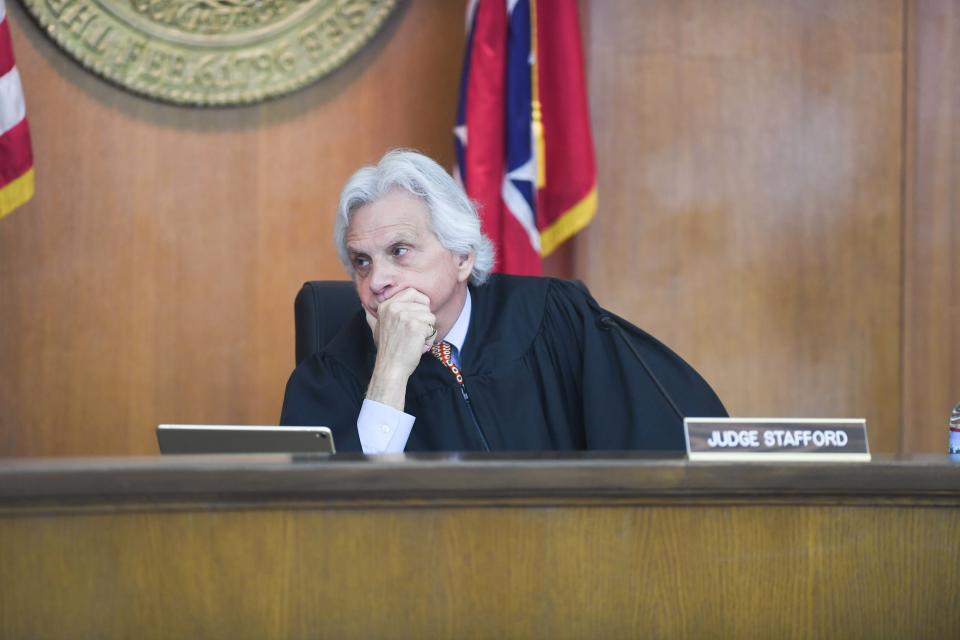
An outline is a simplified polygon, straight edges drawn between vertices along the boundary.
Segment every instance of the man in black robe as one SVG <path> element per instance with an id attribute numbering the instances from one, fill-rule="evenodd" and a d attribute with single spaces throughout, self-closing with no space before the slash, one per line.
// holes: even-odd
<path id="1" fill-rule="evenodd" d="M 684 450 L 682 416 L 726 416 L 723 406 L 709 386 L 688 364 L 650 335 L 603 310 L 580 285 L 555 279 L 492 275 L 493 247 L 481 233 L 476 210 L 456 183 L 432 160 L 410 151 L 392 151 L 376 165 L 359 170 L 343 189 L 335 229 L 336 246 L 356 285 L 363 308 L 324 349 L 304 360 L 292 373 L 286 391 L 280 424 L 330 426 L 338 451 L 385 452 L 467 450 Z"/>

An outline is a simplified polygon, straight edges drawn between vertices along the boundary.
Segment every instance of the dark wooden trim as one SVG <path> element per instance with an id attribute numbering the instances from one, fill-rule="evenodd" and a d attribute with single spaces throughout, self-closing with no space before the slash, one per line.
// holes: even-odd
<path id="1" fill-rule="evenodd" d="M 682 459 L 657 459 L 634 454 L 541 456 L 463 455 L 403 456 L 369 459 L 362 456 L 335 456 L 328 459 L 293 460 L 287 455 L 245 456 L 177 456 L 142 458 L 12 460 L 0 462 L 0 507 L 17 509 L 55 505 L 131 505 L 149 503 L 152 510 L 162 503 L 174 508 L 195 504 L 241 507 L 268 503 L 390 506 L 399 500 L 431 506 L 469 502 L 482 505 L 578 504 L 706 502 L 710 504 L 815 502 L 820 503 L 902 503 L 905 499 L 919 505 L 960 505 L 960 465 L 944 456 L 902 459 L 883 459 L 865 464 L 783 463 L 724 464 L 718 463 L 689 463 Z"/>

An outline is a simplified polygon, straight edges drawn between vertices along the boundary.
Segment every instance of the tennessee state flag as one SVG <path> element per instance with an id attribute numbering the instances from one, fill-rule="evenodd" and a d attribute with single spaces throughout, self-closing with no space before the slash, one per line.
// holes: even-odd
<path id="1" fill-rule="evenodd" d="M 20 77 L 14 60 L 11 36 L 4 1 L 0 0 L 0 219 L 33 197 L 34 190 L 34 179 L 32 149 Z"/>
<path id="2" fill-rule="evenodd" d="M 541 259 L 590 222 L 597 209 L 596 171 L 587 104 L 576 0 L 470 0 L 467 9 L 467 42 L 462 74 L 455 135 L 457 174 L 470 198 L 479 204 L 483 229 L 497 247 L 496 271 L 517 274 L 542 274 Z"/>

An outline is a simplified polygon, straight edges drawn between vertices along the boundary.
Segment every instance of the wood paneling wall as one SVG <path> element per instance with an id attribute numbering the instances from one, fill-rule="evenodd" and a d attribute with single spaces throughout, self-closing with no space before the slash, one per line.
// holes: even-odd
<path id="1" fill-rule="evenodd" d="M 555 272 L 584 279 L 601 302 L 662 338 L 704 373 L 736 415 L 867 416 L 874 451 L 943 451 L 946 413 L 960 397 L 959 226 L 955 215 L 960 152 L 960 0 L 775 0 L 615 0 L 580 3 L 600 178 L 600 216 L 555 262 Z M 338 190 L 349 173 L 393 145 L 416 146 L 448 165 L 452 159 L 450 139 L 463 39 L 461 2 L 405 2 L 372 44 L 334 75 L 297 94 L 253 107 L 207 110 L 170 107 L 127 94 L 84 71 L 62 54 L 12 2 L 8 7 L 34 138 L 39 187 L 34 201 L 0 222 L 0 456 L 155 453 L 153 428 L 158 422 L 275 423 L 293 358 L 292 299 L 302 280 L 343 277 L 328 237 Z"/>
<path id="2" fill-rule="evenodd" d="M 903 449 L 909 451 L 943 451 L 946 446 L 946 419 L 953 405 L 960 402 L 960 62 L 960 2 L 915 0 L 910 3 L 908 39 L 909 58 L 906 121 L 907 160 L 905 178 L 904 241 L 905 268 L 903 322 L 904 340 L 904 418 Z"/>
<path id="3" fill-rule="evenodd" d="M 955 0 L 875 2 L 792 1 L 591 3 L 584 5 L 591 99 L 600 171 L 601 216 L 577 244 L 575 268 L 601 298 L 675 347 L 706 374 L 734 414 L 867 416 L 875 451 L 944 451 L 946 418 L 960 395 L 960 229 L 957 218 L 960 141 L 960 4 Z"/>
<path id="4" fill-rule="evenodd" d="M 277 423 L 285 383 L 294 363 L 292 300 L 304 279 L 346 277 L 333 250 L 330 231 L 340 186 L 357 167 L 376 160 L 389 146 L 417 147 L 448 164 L 452 163 L 452 129 L 463 44 L 463 8 L 457 2 L 403 2 L 376 39 L 332 76 L 296 94 L 253 107 L 209 110 L 179 108 L 155 103 L 115 88 L 75 65 L 41 32 L 16 3 L 8 3 L 18 64 L 23 78 L 36 159 L 37 197 L 1 222 L 0 239 L 0 455 L 71 455 L 157 452 L 153 429 L 158 422 Z"/>
<path id="5" fill-rule="evenodd" d="M 578 246 L 577 270 L 600 298 L 680 351 L 711 381 L 733 415 L 867 417 L 875 451 L 897 449 L 900 408 L 901 143 L 903 52 L 903 6 L 896 0 L 862 2 L 735 0 L 717 2 L 660 0 L 635 3 L 590 3 L 586 29 L 591 103 L 599 167 L 600 215 Z"/>

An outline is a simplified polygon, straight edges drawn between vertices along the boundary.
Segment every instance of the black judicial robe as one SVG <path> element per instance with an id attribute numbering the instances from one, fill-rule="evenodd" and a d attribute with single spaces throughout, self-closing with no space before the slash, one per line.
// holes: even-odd
<path id="1" fill-rule="evenodd" d="M 493 274 L 484 286 L 471 286 L 472 312 L 460 360 L 469 407 L 453 375 L 430 352 L 423 355 L 407 386 L 405 411 L 416 418 L 405 451 L 448 451 L 483 450 L 475 418 L 493 451 L 550 450 L 684 450 L 683 424 L 619 335 L 599 322 L 601 317 L 611 316 L 575 283 L 549 278 L 522 277 Z M 377 353 L 362 309 L 323 350 L 303 360 L 288 380 L 280 424 L 330 426 L 338 452 L 362 451 L 356 424 Z M 621 320 L 625 336 L 632 342 L 686 417 L 726 417 L 723 405 L 704 379 L 675 353 L 647 333 Z"/>

